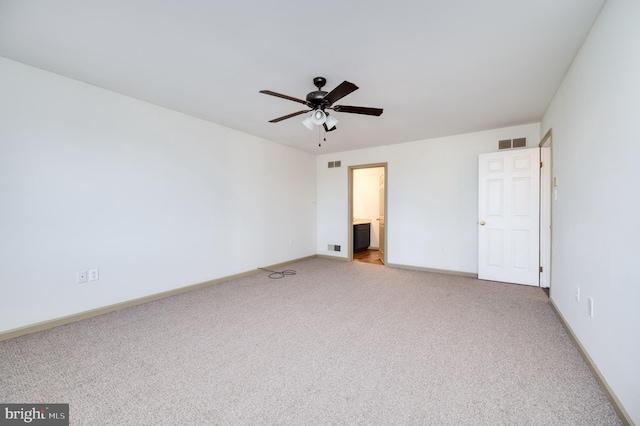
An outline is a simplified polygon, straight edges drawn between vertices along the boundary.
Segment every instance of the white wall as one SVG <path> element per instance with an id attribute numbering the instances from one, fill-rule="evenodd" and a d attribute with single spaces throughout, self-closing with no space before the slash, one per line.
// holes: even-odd
<path id="1" fill-rule="evenodd" d="M 636 424 L 640 424 L 640 172 L 640 5 L 637 0 L 608 0 L 544 117 L 541 130 L 553 129 L 553 174 L 558 177 L 558 200 L 552 203 L 552 262 L 551 297 L 566 320 Z M 594 299 L 594 318 L 588 316 L 587 297 Z M 575 301 L 575 286 L 580 286 L 580 302 Z"/>
<path id="2" fill-rule="evenodd" d="M 0 62 L 0 332 L 60 317 L 281 262 L 316 254 L 315 198 L 315 157 L 309 154 L 2 58 Z M 77 285 L 76 271 L 100 268 L 100 281 Z"/>
<path id="3" fill-rule="evenodd" d="M 469 273 L 477 273 L 478 153 L 497 151 L 499 139 L 526 137 L 528 146 L 535 147 L 539 142 L 540 124 L 526 125 L 375 148 L 317 156 L 318 225 L 317 254 L 347 258 L 348 252 L 327 251 L 328 244 L 337 244 L 346 247 L 348 242 L 348 166 L 387 162 L 387 214 L 386 219 L 387 235 L 386 254 L 388 263 L 392 264 Z M 328 161 L 342 160 L 342 168 L 327 168 Z"/>
<path id="4" fill-rule="evenodd" d="M 355 169 L 353 175 L 353 219 L 367 219 L 371 221 L 370 242 L 370 248 L 379 248 L 379 222 L 377 221 L 380 211 L 380 178 L 385 168 L 379 167 L 373 168 Z"/>

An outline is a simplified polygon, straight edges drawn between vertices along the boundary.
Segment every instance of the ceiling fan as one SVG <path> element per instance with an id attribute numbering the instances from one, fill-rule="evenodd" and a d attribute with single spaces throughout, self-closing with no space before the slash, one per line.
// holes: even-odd
<path id="1" fill-rule="evenodd" d="M 312 112 L 302 123 L 312 131 L 314 125 L 323 125 L 325 131 L 332 131 L 336 129 L 337 120 L 329 114 L 326 110 L 332 110 L 336 112 L 353 113 L 358 114 L 378 116 L 382 115 L 383 109 L 366 107 L 339 105 L 332 105 L 337 101 L 358 89 L 358 86 L 348 81 L 344 81 L 330 92 L 323 91 L 322 88 L 326 83 L 325 77 L 314 77 L 313 82 L 318 90 L 308 93 L 305 100 L 300 99 L 268 90 L 261 90 L 260 93 L 266 94 L 297 102 L 306 105 L 309 109 L 299 111 L 268 121 L 274 123 L 306 113 Z"/>

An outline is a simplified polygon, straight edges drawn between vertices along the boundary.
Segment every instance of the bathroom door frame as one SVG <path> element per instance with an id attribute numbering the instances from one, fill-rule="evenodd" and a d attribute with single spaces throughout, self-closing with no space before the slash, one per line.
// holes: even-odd
<path id="1" fill-rule="evenodd" d="M 388 165 L 387 161 L 382 163 L 375 163 L 351 166 L 348 169 L 348 214 L 347 218 L 348 240 L 348 260 L 353 261 L 353 184 L 354 184 L 353 179 L 354 170 L 360 169 L 383 168 L 384 180 L 384 201 L 383 205 L 384 217 L 384 236 L 382 236 L 384 247 L 382 261 L 386 266 L 387 262 L 389 248 L 388 239 L 388 170 Z"/>

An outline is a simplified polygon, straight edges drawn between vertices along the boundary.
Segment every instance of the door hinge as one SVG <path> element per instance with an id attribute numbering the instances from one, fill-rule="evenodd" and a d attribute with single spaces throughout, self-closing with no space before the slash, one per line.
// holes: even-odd
<path id="1" fill-rule="evenodd" d="M 541 160 L 540 164 L 540 168 L 543 168 L 543 163 Z"/>
<path id="2" fill-rule="evenodd" d="M 539 272 L 542 273 L 543 272 L 543 268 L 541 265 L 539 268 Z"/>

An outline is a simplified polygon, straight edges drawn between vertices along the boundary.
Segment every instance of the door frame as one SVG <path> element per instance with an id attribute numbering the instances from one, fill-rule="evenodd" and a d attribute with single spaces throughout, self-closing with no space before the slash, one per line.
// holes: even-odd
<path id="1" fill-rule="evenodd" d="M 553 173 L 552 150 L 552 129 L 549 129 L 539 144 L 541 161 L 540 178 L 540 224 L 539 228 L 540 232 L 539 240 L 540 254 L 540 265 L 543 270 L 540 274 L 540 286 L 551 290 L 552 252 L 552 207 L 553 189 L 552 177 Z"/>
<path id="2" fill-rule="evenodd" d="M 354 170 L 360 169 L 383 168 L 384 178 L 384 203 L 383 208 L 385 221 L 383 241 L 384 245 L 383 256 L 382 260 L 385 265 L 387 264 L 388 248 L 388 241 L 387 237 L 388 231 L 388 208 L 388 165 L 387 161 L 382 163 L 375 163 L 351 166 L 348 167 L 348 214 L 347 218 L 348 240 L 348 261 L 353 261 L 353 178 Z"/>

